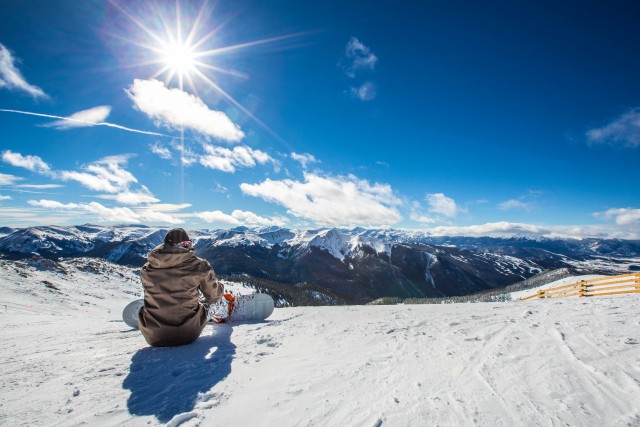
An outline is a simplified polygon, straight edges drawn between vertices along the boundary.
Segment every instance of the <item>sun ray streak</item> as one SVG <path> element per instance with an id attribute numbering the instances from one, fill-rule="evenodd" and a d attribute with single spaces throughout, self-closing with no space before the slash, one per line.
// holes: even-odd
<path id="1" fill-rule="evenodd" d="M 239 109 L 276 139 L 290 148 L 288 143 L 267 125 L 263 122 L 256 116 L 214 82 L 205 75 L 198 70 L 194 71 L 207 83 L 215 90 L 219 93 L 230 102 Z"/>
<path id="2" fill-rule="evenodd" d="M 201 51 L 194 54 L 194 57 L 198 58 L 202 57 L 213 56 L 225 53 L 231 51 L 248 48 L 264 44 L 274 43 L 275 42 L 293 38 L 298 37 L 302 35 L 307 34 L 306 32 L 301 32 L 299 33 L 294 33 L 286 35 L 272 37 L 249 42 L 242 43 L 224 47 L 218 48 L 213 49 L 205 51 Z"/>
<path id="3" fill-rule="evenodd" d="M 196 64 L 201 67 L 209 69 L 213 71 L 214 71 L 226 74 L 236 77 L 244 79 L 249 79 L 249 75 L 235 70 L 230 70 L 215 66 L 199 61 L 195 61 Z"/>
<path id="4" fill-rule="evenodd" d="M 129 13 L 114 1 L 110 0 L 110 4 L 111 4 L 115 7 L 122 13 L 130 19 L 140 28 L 146 33 L 160 44 L 164 41 L 159 37 L 152 31 L 147 28 L 144 24 L 135 17 Z"/>

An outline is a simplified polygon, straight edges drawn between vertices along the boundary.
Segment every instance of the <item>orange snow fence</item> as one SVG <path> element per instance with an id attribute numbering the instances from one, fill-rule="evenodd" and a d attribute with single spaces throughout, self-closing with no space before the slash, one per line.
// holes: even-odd
<path id="1" fill-rule="evenodd" d="M 535 294 L 519 299 L 526 300 L 534 298 L 561 298 L 575 296 L 583 297 L 615 295 L 619 294 L 640 293 L 640 273 L 627 274 L 584 280 L 571 284 L 542 290 L 538 290 Z"/>

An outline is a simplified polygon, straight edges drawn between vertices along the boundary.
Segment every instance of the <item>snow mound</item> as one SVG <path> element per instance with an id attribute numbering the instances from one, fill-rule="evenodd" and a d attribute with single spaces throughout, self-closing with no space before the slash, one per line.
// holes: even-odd
<path id="1" fill-rule="evenodd" d="M 401 426 L 410 425 L 637 425 L 640 418 L 640 320 L 640 298 L 636 295 L 597 298 L 473 304 L 320 307 L 277 309 L 267 322 L 208 326 L 200 338 L 191 345 L 172 348 L 149 348 L 138 331 L 128 329 L 120 318 L 122 307 L 142 294 L 136 271 L 101 260 L 38 261 L 20 262 L 0 260 L 0 320 L 2 324 L 0 424 L 15 426 L 50 425 L 204 426 L 211 425 L 327 425 Z"/>

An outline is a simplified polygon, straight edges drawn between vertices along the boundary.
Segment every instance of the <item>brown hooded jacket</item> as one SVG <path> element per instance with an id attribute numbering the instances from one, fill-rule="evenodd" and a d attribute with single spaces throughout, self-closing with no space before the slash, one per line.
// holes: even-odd
<path id="1" fill-rule="evenodd" d="M 187 344 L 198 338 L 208 319 L 205 307 L 199 301 L 199 291 L 203 294 L 206 300 L 212 302 L 217 301 L 223 294 L 223 285 L 216 280 L 214 272 L 209 262 L 195 256 L 195 250 L 161 243 L 148 254 L 148 261 L 143 267 L 140 274 L 144 290 L 144 306 L 139 313 L 139 327 L 146 341 L 153 346 L 175 346 Z"/>

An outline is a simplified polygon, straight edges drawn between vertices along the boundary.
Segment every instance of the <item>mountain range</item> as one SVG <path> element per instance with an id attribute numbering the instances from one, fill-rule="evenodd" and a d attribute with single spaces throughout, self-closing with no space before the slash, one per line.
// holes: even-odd
<path id="1" fill-rule="evenodd" d="M 228 230 L 187 230 L 193 240 L 197 255 L 209 261 L 219 276 L 271 286 L 278 285 L 279 289 L 296 288 L 317 296 L 319 301 L 330 301 L 334 303 L 363 303 L 382 297 L 438 297 L 463 295 L 506 286 L 555 268 L 571 268 L 584 273 L 621 273 L 640 270 L 640 241 L 609 239 L 564 239 L 472 237 L 440 237 L 421 232 L 387 229 L 335 229 L 292 230 L 278 227 L 260 228 L 239 227 Z M 135 225 L 105 226 L 86 224 L 78 226 L 45 226 L 16 229 L 0 228 L 0 253 L 4 258 L 17 259 L 35 256 L 50 259 L 89 257 L 101 258 L 123 265 L 140 266 L 145 263 L 147 253 L 162 242 L 168 229 Z"/>

